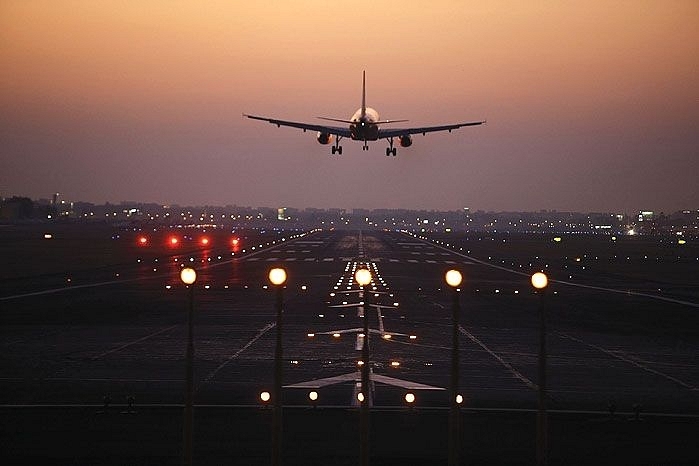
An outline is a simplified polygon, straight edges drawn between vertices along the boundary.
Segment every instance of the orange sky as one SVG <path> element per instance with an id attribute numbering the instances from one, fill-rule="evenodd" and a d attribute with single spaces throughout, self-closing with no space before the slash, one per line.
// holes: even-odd
<path id="1" fill-rule="evenodd" d="M 0 5 L 0 196 L 21 195 L 44 197 L 57 190 L 74 199 L 117 202 L 128 199 L 162 202 L 345 207 L 483 208 L 497 210 L 618 210 L 698 208 L 699 62 L 699 3 L 693 1 L 464 2 L 359 1 L 336 5 L 326 2 L 60 1 L 4 0 Z M 364 154 L 359 144 L 345 141 L 344 157 L 336 159 L 309 134 L 242 119 L 243 112 L 311 122 L 318 115 L 348 118 L 360 104 L 362 70 L 367 70 L 367 102 L 385 118 L 407 118 L 416 126 L 488 118 L 488 127 L 463 129 L 451 134 L 420 136 L 394 160 L 383 157 L 383 141 Z M 359 182 L 371 187 L 360 194 L 353 188 Z M 269 172 L 290 174 L 271 178 Z"/>

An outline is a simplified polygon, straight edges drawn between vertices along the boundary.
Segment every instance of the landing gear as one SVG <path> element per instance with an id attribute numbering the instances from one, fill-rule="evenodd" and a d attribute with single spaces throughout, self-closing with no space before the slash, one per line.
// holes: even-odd
<path id="1" fill-rule="evenodd" d="M 389 138 L 388 140 L 389 142 L 389 146 L 386 150 L 386 156 L 391 156 L 391 155 L 395 157 L 397 152 L 395 147 L 393 147 L 393 138 Z"/>
<path id="2" fill-rule="evenodd" d="M 369 150 L 368 143 L 367 145 L 367 140 L 364 140 L 364 144 L 362 148 L 362 150 L 367 151 Z"/>
<path id="3" fill-rule="evenodd" d="M 334 144 L 331 148 L 331 154 L 334 155 L 337 153 L 338 155 L 342 155 L 342 146 L 338 145 L 341 139 L 342 138 L 338 136 Z"/>

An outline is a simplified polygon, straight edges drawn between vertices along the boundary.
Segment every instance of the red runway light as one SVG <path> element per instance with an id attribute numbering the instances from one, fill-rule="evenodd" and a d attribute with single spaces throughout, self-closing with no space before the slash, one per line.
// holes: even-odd
<path id="1" fill-rule="evenodd" d="M 171 236 L 168 240 L 168 244 L 171 246 L 177 246 L 179 243 L 179 239 L 176 237 L 175 236 Z"/>
<path id="2" fill-rule="evenodd" d="M 239 239 L 238 238 L 234 238 L 231 240 L 231 244 L 234 246 L 238 246 L 239 242 Z"/>
<path id="3" fill-rule="evenodd" d="M 148 238 L 145 236 L 139 236 L 137 240 L 138 244 L 142 246 L 144 246 L 148 244 Z"/>
<path id="4" fill-rule="evenodd" d="M 200 239 L 200 244 L 204 246 L 205 246 L 209 245 L 210 241 L 208 237 L 204 237 Z"/>

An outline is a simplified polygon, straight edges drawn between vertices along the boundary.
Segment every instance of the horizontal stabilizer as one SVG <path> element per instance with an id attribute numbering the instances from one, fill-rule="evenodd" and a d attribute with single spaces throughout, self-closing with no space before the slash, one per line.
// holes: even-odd
<path id="1" fill-rule="evenodd" d="M 357 122 L 355 121 L 343 119 L 330 118 L 326 117 L 319 117 L 321 116 L 317 117 L 317 118 L 328 121 L 341 122 L 341 123 L 352 124 Z"/>
<path id="2" fill-rule="evenodd" d="M 352 124 L 357 123 L 357 121 L 347 120 L 343 119 L 339 119 L 324 117 L 316 117 L 323 120 Z M 402 119 L 400 120 L 387 120 L 371 122 L 373 124 L 388 124 L 401 122 L 405 122 L 410 121 L 406 119 Z"/>

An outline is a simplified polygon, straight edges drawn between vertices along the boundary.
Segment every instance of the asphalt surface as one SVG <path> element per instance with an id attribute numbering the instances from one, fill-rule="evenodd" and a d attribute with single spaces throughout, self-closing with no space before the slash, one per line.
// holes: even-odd
<path id="1" fill-rule="evenodd" d="M 594 275 L 579 268 L 567 275 L 577 256 L 530 244 L 528 239 L 505 250 L 491 238 L 421 238 L 398 232 L 364 231 L 186 233 L 177 249 L 163 246 L 170 233 L 150 232 L 147 246 L 136 246 L 138 233 L 103 228 L 88 232 L 73 226 L 44 239 L 40 229 L 4 230 L 3 253 L 11 266 L 0 287 L 1 355 L 0 400 L 7 418 L 34 419 L 38 409 L 82 409 L 94 413 L 107 400 L 125 407 L 129 396 L 142 411 L 169 412 L 183 403 L 188 292 L 177 276 L 184 262 L 199 272 L 194 289 L 194 403 L 202 409 L 261 409 L 260 393 L 272 388 L 275 332 L 275 291 L 266 278 L 270 267 L 285 267 L 289 277 L 284 289 L 283 348 L 283 403 L 291 409 L 308 409 L 308 391 L 317 391 L 316 411 L 352 412 L 356 399 L 364 311 L 369 319 L 375 411 L 407 409 L 404 397 L 409 391 L 416 396 L 411 412 L 437 412 L 448 405 L 452 291 L 443 281 L 445 271 L 455 267 L 466 277 L 460 296 L 459 392 L 464 395 L 463 412 L 492 413 L 500 426 L 526 413 L 525 418 L 513 431 L 528 430 L 537 405 L 540 297 L 530 288 L 529 273 L 543 267 L 554 278 L 542 302 L 547 314 L 548 408 L 560 416 L 578 416 L 579 429 L 601 430 L 580 420 L 607 420 L 610 408 L 628 418 L 684 419 L 675 429 L 653 426 L 673 433 L 657 447 L 674 449 L 676 462 L 685 461 L 693 451 L 687 440 L 696 434 L 699 411 L 699 348 L 696 280 L 687 279 L 685 270 L 697 270 L 690 252 L 672 267 L 656 259 L 666 291 L 658 294 L 652 267 L 642 266 L 643 274 L 615 272 L 640 268 L 606 262 Z M 518 433 L 520 441 L 504 459 L 529 463 L 532 445 Z M 351 277 L 356 266 L 370 267 L 375 282 L 362 293 Z M 28 427 L 15 435 L 9 421 L 3 425 L 4 437 L 16 440 L 38 434 Z M 557 450 L 561 464 L 574 462 L 563 450 Z M 12 454 L 14 459 L 32 457 L 21 447 Z M 415 452 L 404 455 L 423 464 L 426 458 Z M 338 456 L 352 457 L 353 450 L 345 445 Z M 206 233 L 212 241 L 205 246 L 197 241 Z M 234 248 L 229 242 L 232 234 L 241 240 Z M 492 450 L 484 450 L 479 457 L 485 462 Z M 162 453 L 143 453 L 151 460 Z M 563 437 L 556 448 L 571 442 Z M 162 462 L 173 462 L 170 451 Z M 78 457 L 96 459 L 84 451 Z"/>

